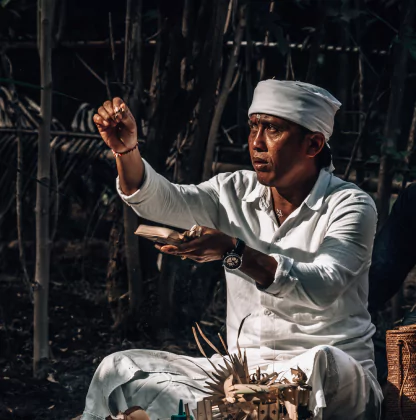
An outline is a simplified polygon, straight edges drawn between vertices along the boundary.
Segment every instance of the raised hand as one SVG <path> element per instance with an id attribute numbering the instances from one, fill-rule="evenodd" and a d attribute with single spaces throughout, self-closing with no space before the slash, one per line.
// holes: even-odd
<path id="1" fill-rule="evenodd" d="M 93 120 L 96 125 L 101 136 L 107 145 L 116 152 L 122 153 L 134 148 L 137 143 L 137 126 L 134 118 L 128 107 L 121 98 L 116 97 L 111 100 L 106 101 L 98 110 L 97 114 L 93 115 Z"/>

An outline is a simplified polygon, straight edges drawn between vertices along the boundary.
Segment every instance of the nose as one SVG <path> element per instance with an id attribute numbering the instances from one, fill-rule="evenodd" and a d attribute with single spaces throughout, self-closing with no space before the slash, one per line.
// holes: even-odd
<path id="1" fill-rule="evenodd" d="M 253 135 L 252 142 L 252 146 L 253 150 L 260 151 L 266 151 L 267 147 L 265 141 L 264 130 L 262 126 L 263 125 L 260 125 L 259 130 Z"/>

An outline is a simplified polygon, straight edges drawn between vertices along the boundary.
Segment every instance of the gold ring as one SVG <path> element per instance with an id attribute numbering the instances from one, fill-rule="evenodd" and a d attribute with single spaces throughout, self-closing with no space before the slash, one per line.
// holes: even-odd
<path id="1" fill-rule="evenodd" d="M 185 256 L 181 256 L 181 260 L 184 260 L 188 258 Z"/>
<path id="2" fill-rule="evenodd" d="M 202 234 L 202 227 L 198 225 L 194 225 L 190 230 L 191 233 L 192 231 L 192 236 L 194 236 L 195 235 L 198 239 Z"/>

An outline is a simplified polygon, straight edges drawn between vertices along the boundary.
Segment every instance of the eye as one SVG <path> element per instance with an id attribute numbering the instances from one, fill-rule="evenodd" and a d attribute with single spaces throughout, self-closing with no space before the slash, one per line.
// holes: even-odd
<path id="1" fill-rule="evenodd" d="M 273 132 L 275 132 L 279 131 L 278 128 L 271 124 L 268 124 L 267 126 L 267 130 Z"/>
<path id="2" fill-rule="evenodd" d="M 248 124 L 250 129 L 250 130 L 255 131 L 259 130 L 258 129 L 258 125 L 249 120 Z"/>

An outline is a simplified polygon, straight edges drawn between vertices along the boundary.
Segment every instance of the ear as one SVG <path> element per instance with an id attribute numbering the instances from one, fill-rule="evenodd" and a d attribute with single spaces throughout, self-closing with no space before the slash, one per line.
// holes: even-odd
<path id="1" fill-rule="evenodd" d="M 323 134 L 319 132 L 315 132 L 313 133 L 307 134 L 307 148 L 306 153 L 308 157 L 313 158 L 321 151 L 325 144 L 325 138 Z"/>

